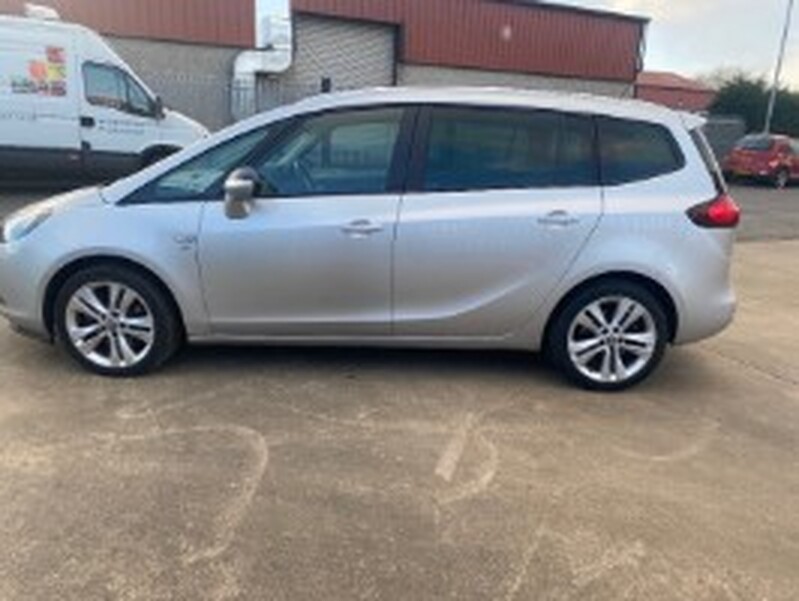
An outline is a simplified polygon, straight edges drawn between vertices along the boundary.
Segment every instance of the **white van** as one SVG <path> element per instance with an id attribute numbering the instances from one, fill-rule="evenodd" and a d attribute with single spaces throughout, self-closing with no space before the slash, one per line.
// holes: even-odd
<path id="1" fill-rule="evenodd" d="M 207 130 L 200 124 L 176 112 L 165 109 L 162 103 L 97 33 L 76 24 L 20 17 L 0 16 L 0 179 L 22 180 L 49 176 L 105 180 L 129 173 L 151 164 L 207 135 Z"/>

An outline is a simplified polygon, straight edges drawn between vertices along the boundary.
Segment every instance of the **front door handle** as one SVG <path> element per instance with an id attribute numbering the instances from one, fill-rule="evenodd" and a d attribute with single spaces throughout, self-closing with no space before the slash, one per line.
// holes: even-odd
<path id="1" fill-rule="evenodd" d="M 538 219 L 538 223 L 543 226 L 551 228 L 564 228 L 577 225 L 580 221 L 578 218 L 573 216 L 566 211 L 560 210 L 556 211 L 553 211 Z"/>
<path id="2" fill-rule="evenodd" d="M 383 226 L 367 219 L 363 219 L 359 220 L 356 220 L 342 227 L 342 232 L 353 237 L 363 237 L 373 235 L 383 231 Z"/>
<path id="3" fill-rule="evenodd" d="M 91 128 L 95 127 L 96 123 L 95 118 L 88 116 L 80 116 L 80 123 L 81 127 L 87 128 Z"/>

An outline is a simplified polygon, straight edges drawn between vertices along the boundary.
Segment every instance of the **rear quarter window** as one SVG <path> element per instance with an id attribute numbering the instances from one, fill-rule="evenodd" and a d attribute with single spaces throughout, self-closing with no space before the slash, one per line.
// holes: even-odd
<path id="1" fill-rule="evenodd" d="M 599 139 L 600 160 L 603 184 L 607 186 L 614 186 L 651 179 L 678 171 L 685 166 L 685 159 L 677 143 L 668 129 L 660 125 L 637 121 L 601 117 L 597 119 Z"/>
<path id="2" fill-rule="evenodd" d="M 717 193 L 722 194 L 727 191 L 726 183 L 719 167 L 715 154 L 701 128 L 696 128 L 690 132 L 691 137 L 699 152 L 706 168 L 714 183 Z"/>

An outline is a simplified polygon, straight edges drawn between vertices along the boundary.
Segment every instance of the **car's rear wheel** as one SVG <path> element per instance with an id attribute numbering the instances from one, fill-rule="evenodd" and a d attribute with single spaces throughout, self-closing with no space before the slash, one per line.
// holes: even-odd
<path id="1" fill-rule="evenodd" d="M 55 306 L 55 329 L 57 340 L 82 366 L 98 374 L 110 376 L 134 376 L 149 372 L 157 368 L 173 355 L 178 348 L 182 339 L 180 323 L 170 299 L 152 279 L 136 270 L 120 265 L 104 265 L 79 271 L 67 280 L 57 295 Z"/>
<path id="2" fill-rule="evenodd" d="M 781 169 L 774 175 L 774 184 L 775 188 L 780 190 L 785 189 L 789 185 L 790 181 L 790 172 L 786 169 Z"/>
<path id="3" fill-rule="evenodd" d="M 584 289 L 570 299 L 555 318 L 550 329 L 548 345 L 555 363 L 566 376 L 584 388 L 602 391 L 617 391 L 626 389 L 644 380 L 656 369 L 663 357 L 669 336 L 669 323 L 662 304 L 646 287 L 624 280 L 606 280 Z"/>

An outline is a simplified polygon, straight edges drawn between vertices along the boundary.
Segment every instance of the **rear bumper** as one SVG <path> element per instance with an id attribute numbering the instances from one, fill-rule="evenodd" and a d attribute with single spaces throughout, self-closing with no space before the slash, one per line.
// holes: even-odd
<path id="1" fill-rule="evenodd" d="M 686 307 L 682 314 L 674 344 L 679 345 L 689 344 L 710 338 L 722 332 L 733 322 L 737 309 L 737 299 L 732 289 L 728 288 L 711 297 L 699 298 L 687 300 L 690 306 Z"/>
<path id="2" fill-rule="evenodd" d="M 762 169 L 748 168 L 728 168 L 724 171 L 730 176 L 742 178 L 763 179 L 771 179 L 775 177 L 777 173 L 777 170 L 766 168 Z"/>
<path id="3" fill-rule="evenodd" d="M 715 336 L 727 328 L 733 321 L 737 308 L 737 299 L 732 284 L 731 271 L 735 234 L 729 230 L 698 230 L 695 235 L 693 244 L 687 245 L 675 272 L 678 276 L 673 281 L 679 294 L 678 310 L 679 321 L 674 343 L 679 345 L 696 342 Z"/>

